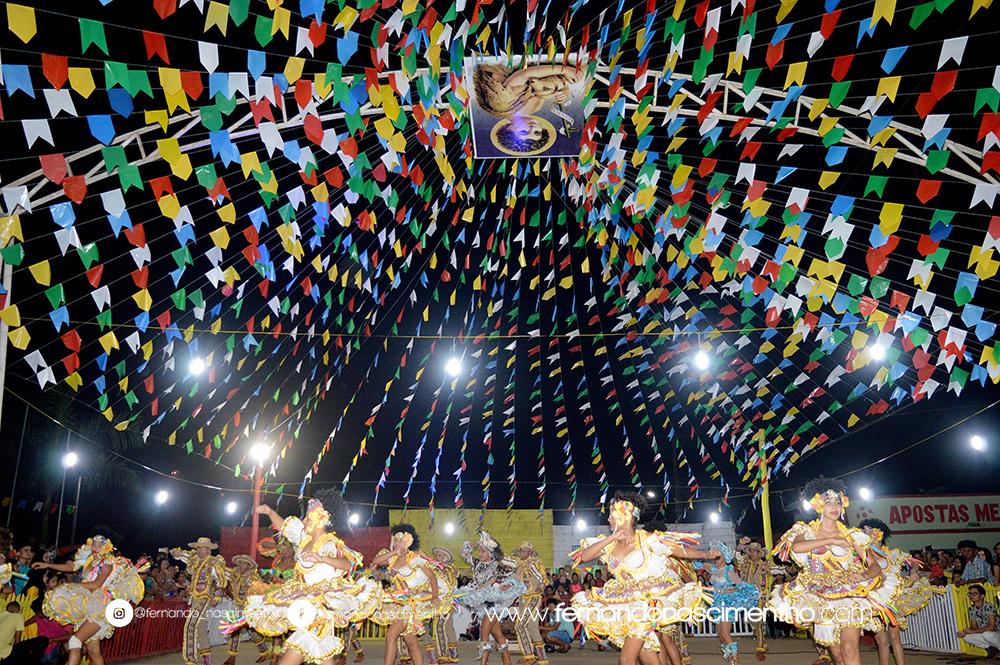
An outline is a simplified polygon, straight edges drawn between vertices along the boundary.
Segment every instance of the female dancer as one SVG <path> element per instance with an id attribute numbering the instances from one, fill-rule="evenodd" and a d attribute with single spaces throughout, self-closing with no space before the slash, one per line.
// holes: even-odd
<path id="1" fill-rule="evenodd" d="M 394 665 L 397 657 L 397 640 L 401 636 L 415 665 L 424 665 L 424 653 L 419 638 L 425 631 L 425 624 L 430 620 L 447 613 L 451 610 L 453 586 L 442 566 L 419 550 L 419 538 L 413 526 L 408 524 L 400 524 L 392 527 L 390 548 L 379 552 L 370 562 L 373 567 L 386 567 L 390 588 L 383 595 L 382 603 L 371 617 L 374 622 L 387 627 L 383 665 Z"/>
<path id="2" fill-rule="evenodd" d="M 726 665 L 739 665 L 738 644 L 732 636 L 733 623 L 741 614 L 752 608 L 757 608 L 761 592 L 755 585 L 742 581 L 732 564 L 733 556 L 732 550 L 722 542 L 713 541 L 711 547 L 720 554 L 706 564 L 696 561 L 692 564 L 697 568 L 708 571 L 712 588 L 713 600 L 710 612 L 711 620 L 716 623 L 717 633 Z"/>
<path id="3" fill-rule="evenodd" d="M 285 650 L 279 661 L 280 665 L 298 665 L 304 662 L 331 665 L 335 656 L 343 651 L 344 645 L 334 630 L 367 619 L 381 600 L 381 591 L 370 578 L 354 580 L 350 573 L 355 566 L 361 565 L 361 556 L 346 546 L 329 528 L 331 524 L 331 513 L 337 516 L 337 525 L 347 526 L 346 513 L 341 496 L 333 491 L 320 491 L 309 501 L 304 521 L 296 517 L 283 518 L 268 506 L 261 506 L 257 511 L 269 517 L 273 527 L 295 547 L 295 577 L 280 584 L 251 589 L 244 612 L 245 622 L 253 629 L 266 636 L 276 636 L 291 631 L 285 642 Z M 296 621 L 300 607 L 308 614 L 315 611 L 315 618 L 311 621 Z"/>
<path id="4" fill-rule="evenodd" d="M 890 646 L 897 665 L 904 665 L 905 659 L 900 631 L 908 626 L 906 617 L 926 607 L 937 591 L 943 593 L 943 589 L 932 587 L 928 579 L 917 576 L 921 563 L 899 550 L 884 546 L 891 535 L 889 527 L 882 521 L 875 519 L 866 519 L 858 525 L 866 534 L 870 536 L 878 547 L 873 553 L 887 580 L 895 578 L 896 584 L 885 587 L 876 592 L 883 603 L 894 608 L 897 613 L 898 625 L 888 625 L 875 634 L 880 665 L 890 665 Z M 883 591 L 890 588 L 896 588 L 895 597 L 885 597 Z M 906 565 L 911 570 L 908 576 L 902 575 L 902 569 Z"/>
<path id="5" fill-rule="evenodd" d="M 895 591 L 895 581 L 884 577 L 875 557 L 871 556 L 874 544 L 871 538 L 861 530 L 847 527 L 840 519 L 849 503 L 844 484 L 838 480 L 820 477 L 806 485 L 805 492 L 812 507 L 821 517 L 809 523 L 797 522 L 781 539 L 775 548 L 775 554 L 782 560 L 792 559 L 802 570 L 794 581 L 776 587 L 766 606 L 781 620 L 798 625 L 812 625 L 814 639 L 820 646 L 828 646 L 837 665 L 860 665 L 859 638 L 862 630 L 878 631 L 883 624 L 896 624 L 896 612 L 880 600 L 881 595 L 891 598 Z"/>
<path id="6" fill-rule="evenodd" d="M 590 636 L 606 637 L 621 649 L 620 665 L 635 665 L 641 656 L 643 662 L 658 663 L 656 652 L 666 648 L 671 665 L 681 665 L 681 655 L 672 639 L 660 639 L 658 632 L 675 623 L 687 621 L 705 601 L 702 586 L 696 581 L 684 582 L 683 567 L 676 559 L 716 558 L 720 553 L 713 550 L 708 552 L 689 549 L 696 542 L 695 534 L 677 534 L 647 531 L 635 528 L 646 502 L 635 493 L 617 492 L 611 502 L 609 522 L 614 532 L 608 536 L 583 539 L 581 548 L 571 555 L 578 564 L 601 557 L 614 577 L 602 587 L 580 592 L 573 597 L 572 605 Z"/>
<path id="7" fill-rule="evenodd" d="M 468 542 L 463 543 L 462 557 L 473 567 L 473 578 L 471 583 L 456 590 L 456 601 L 468 608 L 480 618 L 480 665 L 487 665 L 492 648 L 489 640 L 492 634 L 504 665 L 511 665 L 507 640 L 501 629 L 501 620 L 513 617 L 509 609 L 527 589 L 516 577 L 516 562 L 505 557 L 499 544 L 485 531 L 480 531 L 478 541 L 475 546 Z"/>
<path id="8" fill-rule="evenodd" d="M 110 638 L 114 630 L 105 617 L 105 611 L 111 600 L 124 600 L 137 605 L 144 597 L 144 584 L 139 571 L 128 559 L 114 555 L 114 545 L 105 536 L 94 536 L 78 549 L 72 562 L 57 564 L 38 562 L 32 564 L 32 569 L 48 569 L 68 573 L 80 571 L 81 582 L 64 584 L 45 594 L 42 613 L 61 624 L 73 624 L 75 631 L 66 644 L 69 655 L 68 665 L 76 665 L 82 660 L 82 651 L 85 646 L 89 662 L 95 665 L 104 665 L 104 660 L 100 650 L 100 640 Z"/>

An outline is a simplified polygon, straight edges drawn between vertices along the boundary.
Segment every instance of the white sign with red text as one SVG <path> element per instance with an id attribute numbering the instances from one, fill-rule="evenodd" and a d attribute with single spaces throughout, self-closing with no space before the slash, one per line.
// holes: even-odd
<path id="1" fill-rule="evenodd" d="M 943 549 L 954 549 L 958 541 L 964 539 L 975 540 L 980 547 L 990 549 L 1000 538 L 1000 495 L 911 495 L 907 496 L 889 496 L 874 498 L 868 501 L 855 500 L 848 508 L 852 526 L 856 526 L 865 518 L 877 518 L 886 523 L 892 531 L 891 544 L 898 549 L 915 550 L 927 546 Z"/>

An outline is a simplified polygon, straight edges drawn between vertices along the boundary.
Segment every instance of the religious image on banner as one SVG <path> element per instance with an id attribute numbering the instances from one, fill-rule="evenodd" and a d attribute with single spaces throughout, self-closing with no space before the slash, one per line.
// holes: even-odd
<path id="1" fill-rule="evenodd" d="M 473 134 L 474 157 L 482 159 L 517 157 L 574 157 L 579 155 L 583 124 L 583 98 L 587 82 L 585 67 L 576 65 L 574 59 L 552 63 L 540 55 L 531 58 L 485 57 L 466 58 L 467 89 L 471 91 L 471 115 Z"/>

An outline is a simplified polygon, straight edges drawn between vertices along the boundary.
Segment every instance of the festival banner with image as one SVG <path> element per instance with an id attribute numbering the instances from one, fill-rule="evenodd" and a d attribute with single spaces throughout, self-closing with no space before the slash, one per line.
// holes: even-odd
<path id="1" fill-rule="evenodd" d="M 579 155 L 583 124 L 583 97 L 587 84 L 585 66 L 577 66 L 574 58 L 553 62 L 540 56 L 526 58 L 493 57 L 466 58 L 467 89 L 471 92 L 471 115 L 473 134 L 474 156 L 480 159 L 519 157 L 574 157 Z"/>

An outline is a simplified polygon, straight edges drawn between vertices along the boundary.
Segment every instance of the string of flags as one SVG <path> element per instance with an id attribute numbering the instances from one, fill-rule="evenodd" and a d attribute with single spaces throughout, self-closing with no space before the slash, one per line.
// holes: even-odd
<path id="1" fill-rule="evenodd" d="M 135 430 L 248 475 L 248 444 L 266 438 L 275 449 L 265 474 L 304 493 L 321 474 L 333 474 L 349 492 L 358 477 L 379 478 L 370 497 L 378 505 L 391 480 L 407 479 L 399 504 L 552 507 L 551 482 L 566 487 L 565 504 L 603 503 L 616 479 L 693 503 L 706 487 L 759 489 L 767 474 L 787 473 L 804 454 L 901 405 L 1000 381 L 995 301 L 1000 263 L 1000 64 L 990 50 L 991 0 L 921 3 L 904 11 L 892 0 L 855 4 L 719 0 L 617 3 L 609 12 L 578 0 L 557 16 L 539 2 L 381 2 L 154 0 L 143 4 L 142 24 L 115 20 L 123 1 L 87 6 L 6 2 L 8 39 L 0 49 L 0 124 L 15 149 L 5 167 L 0 258 L 17 275 L 17 290 L 0 292 L 0 314 L 23 371 L 43 389 L 71 391 L 119 430 Z M 476 159 L 473 99 L 482 95 L 468 62 L 503 55 L 514 73 L 532 57 L 573 68 L 584 82 L 580 149 L 575 156 Z M 467 376 L 440 375 L 440 358 L 461 357 Z M 711 366 L 700 368 L 693 357 L 710 351 Z M 479 480 L 480 495 L 469 496 L 467 479 Z"/>

